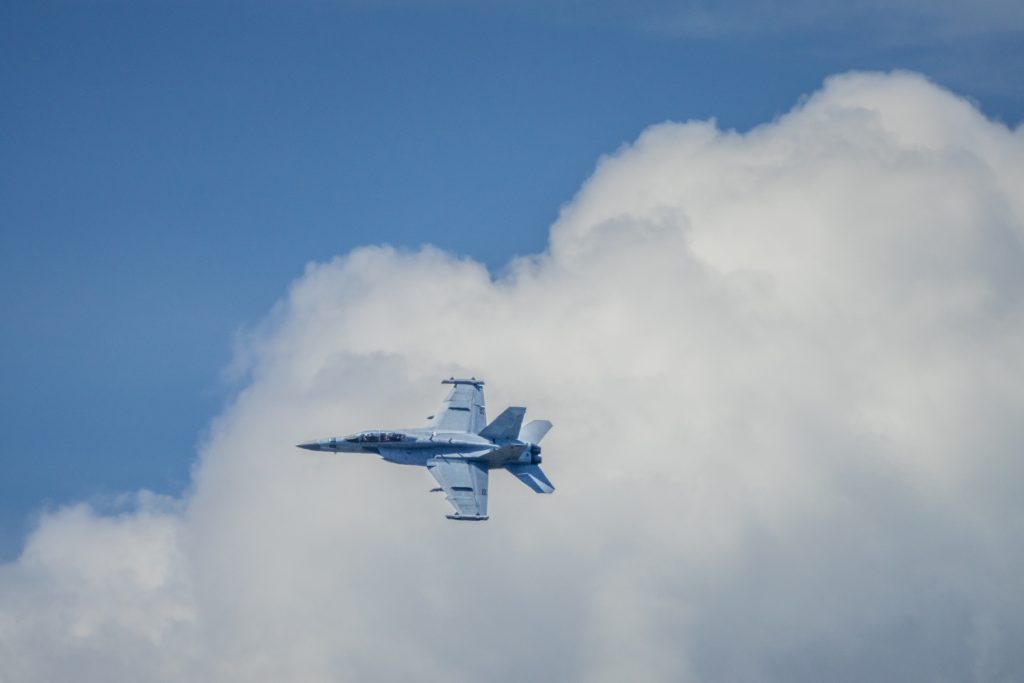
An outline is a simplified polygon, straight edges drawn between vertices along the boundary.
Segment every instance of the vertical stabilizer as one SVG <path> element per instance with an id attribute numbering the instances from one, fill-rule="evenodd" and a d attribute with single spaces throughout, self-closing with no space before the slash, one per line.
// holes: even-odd
<path id="1" fill-rule="evenodd" d="M 510 441 L 515 439 L 519 436 L 523 418 L 526 410 L 524 407 L 509 407 L 504 411 L 491 423 L 478 433 L 479 435 L 493 441 Z"/>
<path id="2" fill-rule="evenodd" d="M 519 433 L 519 440 L 535 444 L 540 442 L 552 427 L 552 423 L 547 420 L 534 420 L 522 427 Z"/>

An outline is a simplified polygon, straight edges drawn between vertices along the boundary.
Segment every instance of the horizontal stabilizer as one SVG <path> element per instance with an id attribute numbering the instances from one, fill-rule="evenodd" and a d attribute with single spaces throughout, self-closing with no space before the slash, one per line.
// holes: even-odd
<path id="1" fill-rule="evenodd" d="M 509 407 L 504 411 L 492 422 L 479 432 L 479 436 L 495 441 L 516 439 L 519 434 L 523 419 L 526 409 L 522 407 Z"/>
<path id="2" fill-rule="evenodd" d="M 550 494 L 556 489 L 537 464 L 516 464 L 507 466 L 506 469 L 534 491 L 538 493 Z"/>
<path id="3" fill-rule="evenodd" d="M 535 420 L 522 427 L 519 433 L 519 440 L 535 444 L 540 442 L 552 427 L 552 423 L 547 420 Z"/>

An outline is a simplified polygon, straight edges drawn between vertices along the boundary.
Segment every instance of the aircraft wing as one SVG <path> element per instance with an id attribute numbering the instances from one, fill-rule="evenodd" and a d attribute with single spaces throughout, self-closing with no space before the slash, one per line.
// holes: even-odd
<path id="1" fill-rule="evenodd" d="M 431 418 L 430 428 L 440 431 L 456 431 L 478 433 L 486 424 L 486 419 L 483 389 L 483 382 L 475 379 L 469 380 L 452 379 L 443 381 L 444 384 L 451 384 L 452 388 L 438 412 Z"/>
<path id="2" fill-rule="evenodd" d="M 436 457 L 427 462 L 427 468 L 444 491 L 449 502 L 456 510 L 455 515 L 448 515 L 448 519 L 481 521 L 488 519 L 487 504 L 488 470 L 481 464 L 461 458 Z"/>

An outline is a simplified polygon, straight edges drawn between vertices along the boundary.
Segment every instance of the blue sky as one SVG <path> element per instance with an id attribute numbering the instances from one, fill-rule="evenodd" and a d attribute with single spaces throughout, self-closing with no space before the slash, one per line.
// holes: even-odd
<path id="1" fill-rule="evenodd" d="M 1015 125 L 1024 114 L 1019 75 L 1024 59 L 1018 10 L 990 2 L 969 21 L 912 7 L 899 11 L 869 8 L 856 17 L 830 8 L 780 18 L 755 3 L 733 3 L 703 23 L 680 19 L 670 4 L 522 5 L 323 3 L 11 3 L 0 9 L 0 223 L 2 232 L 0 382 L 0 557 L 14 557 L 37 511 L 72 500 L 93 499 L 139 488 L 178 494 L 188 483 L 196 442 L 234 389 L 223 373 L 237 332 L 258 322 L 310 261 L 321 261 L 366 243 L 435 244 L 498 269 L 512 256 L 543 250 L 549 226 L 601 158 L 658 121 L 716 118 L 722 127 L 749 128 L 783 113 L 830 74 L 855 69 L 912 69 L 976 101 L 987 115 Z"/>

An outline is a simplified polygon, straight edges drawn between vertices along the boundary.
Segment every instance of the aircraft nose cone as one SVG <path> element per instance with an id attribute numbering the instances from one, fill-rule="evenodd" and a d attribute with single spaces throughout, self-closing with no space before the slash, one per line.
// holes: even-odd
<path id="1" fill-rule="evenodd" d="M 321 449 L 319 441 L 311 441 L 297 444 L 297 447 L 309 450 L 318 451 Z"/>

